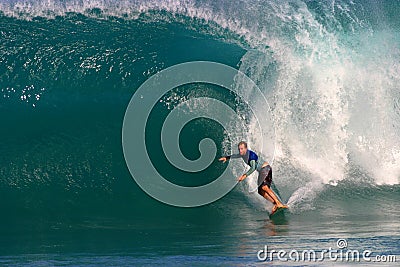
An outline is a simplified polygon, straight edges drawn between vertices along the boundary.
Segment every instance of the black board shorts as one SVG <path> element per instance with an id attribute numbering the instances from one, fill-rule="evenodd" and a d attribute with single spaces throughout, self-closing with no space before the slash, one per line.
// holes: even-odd
<path id="1" fill-rule="evenodd" d="M 258 181 L 258 185 L 259 183 L 258 189 L 260 189 L 265 185 L 267 185 L 269 187 L 271 187 L 272 179 L 272 168 L 268 165 L 264 167 L 259 171 Z"/>

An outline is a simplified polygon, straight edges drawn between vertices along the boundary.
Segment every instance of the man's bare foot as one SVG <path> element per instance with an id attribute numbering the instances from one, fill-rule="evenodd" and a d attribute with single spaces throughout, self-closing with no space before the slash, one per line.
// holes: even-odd
<path id="1" fill-rule="evenodd" d="M 278 205 L 277 203 L 277 208 L 288 208 L 288 206 L 281 203 L 279 203 Z"/>
<path id="2" fill-rule="evenodd" d="M 271 215 L 275 213 L 278 208 L 278 206 L 276 205 L 274 205 L 271 212 Z"/>

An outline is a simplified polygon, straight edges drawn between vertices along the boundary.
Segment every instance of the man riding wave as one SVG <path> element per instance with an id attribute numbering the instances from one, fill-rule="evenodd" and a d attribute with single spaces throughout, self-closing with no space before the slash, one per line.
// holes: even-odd
<path id="1" fill-rule="evenodd" d="M 258 179 L 258 193 L 266 199 L 274 204 L 271 214 L 275 213 L 278 208 L 288 208 L 288 206 L 283 204 L 272 190 L 271 188 L 272 178 L 272 169 L 268 162 L 261 160 L 256 153 L 252 151 L 247 148 L 247 142 L 241 141 L 238 145 L 239 154 L 235 154 L 228 156 L 221 157 L 218 161 L 223 161 L 224 163 L 228 160 L 232 158 L 242 158 L 246 164 L 250 165 L 250 169 L 244 174 L 239 177 L 238 182 L 243 180 L 256 170 L 259 172 Z"/>

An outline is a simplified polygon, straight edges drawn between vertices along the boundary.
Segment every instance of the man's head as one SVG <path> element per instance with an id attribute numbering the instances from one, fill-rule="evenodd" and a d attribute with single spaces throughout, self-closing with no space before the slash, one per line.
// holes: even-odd
<path id="1" fill-rule="evenodd" d="M 245 141 L 241 141 L 240 143 L 239 141 L 238 148 L 240 155 L 244 156 L 247 152 L 247 143 Z"/>

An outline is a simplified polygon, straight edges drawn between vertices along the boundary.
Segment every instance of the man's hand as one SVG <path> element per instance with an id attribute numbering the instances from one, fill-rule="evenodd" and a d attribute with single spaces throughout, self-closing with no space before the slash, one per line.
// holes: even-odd
<path id="1" fill-rule="evenodd" d="M 238 178 L 238 180 L 239 182 L 243 180 L 247 177 L 246 174 L 244 174 Z"/>
<path id="2" fill-rule="evenodd" d="M 227 158 L 226 157 L 222 157 L 218 160 L 221 161 L 223 161 L 224 164 L 227 160 Z"/>

